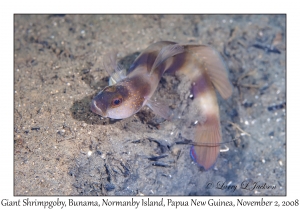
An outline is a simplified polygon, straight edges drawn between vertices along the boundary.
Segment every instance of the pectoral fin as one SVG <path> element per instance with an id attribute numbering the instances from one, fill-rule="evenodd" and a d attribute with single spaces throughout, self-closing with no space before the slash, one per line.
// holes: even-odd
<path id="1" fill-rule="evenodd" d="M 168 120 L 171 120 L 172 112 L 172 111 L 169 107 L 169 106 L 164 103 L 160 101 L 154 100 L 149 99 L 146 104 L 149 108 L 153 110 L 154 113 Z"/>

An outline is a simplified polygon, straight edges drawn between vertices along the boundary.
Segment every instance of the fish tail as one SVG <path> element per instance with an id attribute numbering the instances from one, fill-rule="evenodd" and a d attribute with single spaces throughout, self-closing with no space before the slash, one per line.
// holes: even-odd
<path id="1" fill-rule="evenodd" d="M 192 91 L 195 98 L 193 99 L 201 111 L 202 115 L 205 120 L 197 124 L 195 135 L 195 145 L 192 147 L 190 152 L 192 159 L 205 168 L 206 170 L 212 167 L 216 160 L 219 154 L 220 146 L 221 140 L 222 142 L 222 137 L 220 125 L 219 108 L 215 91 L 212 83 L 210 80 L 209 76 L 205 71 L 193 82 Z"/>
<path id="2" fill-rule="evenodd" d="M 192 159 L 205 168 L 206 170 L 212 167 L 216 161 L 220 151 L 220 144 L 222 140 L 222 136 L 220 122 L 219 108 L 215 90 L 216 88 L 224 100 L 228 98 L 232 95 L 232 86 L 228 78 L 228 71 L 220 55 L 213 48 L 202 45 L 198 46 L 188 46 L 188 51 L 194 56 L 190 58 L 194 64 L 185 69 L 185 73 L 189 76 L 192 82 L 192 92 L 195 102 L 201 111 L 205 119 L 204 122 L 198 124 L 195 133 L 195 145 L 192 147 L 190 152 Z"/>
<path id="3" fill-rule="evenodd" d="M 222 138 L 219 119 L 219 115 L 217 114 L 212 114 L 210 115 L 206 115 L 206 121 L 202 124 L 197 125 L 195 133 L 195 145 L 191 147 L 190 154 L 193 160 L 199 164 L 199 165 L 204 167 L 206 171 L 207 170 L 212 167 L 216 160 L 219 154 L 220 149 L 220 145 Z"/>

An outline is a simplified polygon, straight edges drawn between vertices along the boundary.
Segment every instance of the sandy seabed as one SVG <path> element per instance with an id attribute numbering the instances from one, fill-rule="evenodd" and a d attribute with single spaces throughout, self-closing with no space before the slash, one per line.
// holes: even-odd
<path id="1" fill-rule="evenodd" d="M 14 22 L 14 195 L 196 195 L 286 195 L 286 189 L 286 19 L 286 15 L 15 15 Z M 206 172 L 193 162 L 189 154 L 190 146 L 183 141 L 190 132 L 192 126 L 182 126 L 181 122 L 165 121 L 146 108 L 130 118 L 119 120 L 104 119 L 90 111 L 89 106 L 92 98 L 104 87 L 108 84 L 108 76 L 101 64 L 105 53 L 118 49 L 120 62 L 127 68 L 141 51 L 154 42 L 163 40 L 173 41 L 181 43 L 209 44 L 220 52 L 228 67 L 230 80 L 234 87 L 233 96 L 227 100 L 219 99 L 223 141 L 237 141 L 222 145 L 222 149 L 229 150 L 221 153 L 214 167 Z M 157 91 L 157 96 L 178 102 L 180 106 L 188 106 L 190 99 L 178 80 L 170 76 L 165 76 L 162 80 Z"/>

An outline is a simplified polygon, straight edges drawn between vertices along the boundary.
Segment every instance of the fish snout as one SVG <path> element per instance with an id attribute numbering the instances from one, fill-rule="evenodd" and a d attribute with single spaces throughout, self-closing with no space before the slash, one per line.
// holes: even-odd
<path id="1" fill-rule="evenodd" d="M 96 114 L 101 115 L 103 117 L 107 117 L 106 111 L 105 113 L 103 110 L 102 103 L 97 103 L 97 100 L 93 99 L 90 106 L 90 110 Z"/>

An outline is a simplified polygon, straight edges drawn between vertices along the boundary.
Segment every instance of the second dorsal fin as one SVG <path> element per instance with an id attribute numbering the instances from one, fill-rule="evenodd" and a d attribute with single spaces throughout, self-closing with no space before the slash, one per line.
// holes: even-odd
<path id="1" fill-rule="evenodd" d="M 198 46 L 189 46 L 188 51 L 192 52 L 203 65 L 214 86 L 218 91 L 222 97 L 222 98 L 226 99 L 230 97 L 232 94 L 232 86 L 228 78 L 228 72 L 224 62 L 223 61 L 221 57 L 217 51 L 210 47 L 205 45 L 200 45 Z"/>

